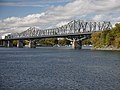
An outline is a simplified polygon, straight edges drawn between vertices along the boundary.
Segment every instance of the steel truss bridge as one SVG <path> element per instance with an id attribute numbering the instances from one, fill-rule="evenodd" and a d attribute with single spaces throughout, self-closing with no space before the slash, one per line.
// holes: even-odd
<path id="1" fill-rule="evenodd" d="M 35 48 L 36 46 L 36 39 L 47 38 L 63 38 L 63 37 L 68 39 L 72 41 L 72 46 L 75 50 L 77 48 L 81 49 L 82 47 L 82 40 L 87 39 L 85 38 L 90 38 L 90 37 L 92 33 L 106 30 L 110 30 L 112 27 L 111 23 L 106 21 L 100 22 L 85 21 L 81 20 L 74 20 L 72 21 L 67 24 L 60 27 L 50 29 L 46 29 L 42 30 L 38 28 L 34 27 L 31 27 L 25 31 L 20 33 L 16 33 L 10 34 L 4 39 L 0 39 L 1 42 L 2 40 L 2 45 L 6 47 L 11 47 L 13 46 L 13 42 L 11 41 L 15 40 L 19 41 L 17 42 L 17 46 L 18 48 L 22 48 L 23 46 L 23 40 L 29 40 L 29 47 L 31 48 Z"/>
<path id="2" fill-rule="evenodd" d="M 80 35 L 84 34 L 82 35 L 92 34 L 94 32 L 108 30 L 112 28 L 112 27 L 111 23 L 107 21 L 99 22 L 86 21 L 80 20 L 74 20 L 70 22 L 69 23 L 60 27 L 50 29 L 46 29 L 42 30 L 38 28 L 34 27 L 31 27 L 25 31 L 20 33 L 16 33 L 9 35 L 7 39 L 25 39 L 29 38 L 27 39 L 32 38 L 40 38 L 44 37 L 42 38 L 49 37 L 61 37 L 73 35 Z"/>

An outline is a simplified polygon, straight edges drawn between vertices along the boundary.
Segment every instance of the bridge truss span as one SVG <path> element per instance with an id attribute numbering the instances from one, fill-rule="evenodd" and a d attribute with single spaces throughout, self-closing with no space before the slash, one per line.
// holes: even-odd
<path id="1" fill-rule="evenodd" d="M 37 37 L 49 36 L 60 35 L 58 36 L 62 35 L 77 34 L 87 33 L 91 33 L 96 31 L 100 31 L 107 30 L 111 29 L 112 27 L 111 23 L 106 21 L 100 22 L 88 21 L 78 20 L 74 20 L 72 21 L 67 24 L 60 27 L 50 29 L 46 29 L 42 30 L 38 28 L 34 27 L 31 27 L 25 31 L 24 32 L 11 34 L 9 38 L 22 38 Z"/>

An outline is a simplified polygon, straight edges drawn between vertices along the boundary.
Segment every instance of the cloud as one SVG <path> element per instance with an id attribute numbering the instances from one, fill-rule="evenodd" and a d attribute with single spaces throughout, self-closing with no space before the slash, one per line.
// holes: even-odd
<path id="1" fill-rule="evenodd" d="M 0 1 L 0 6 L 11 6 L 24 7 L 48 7 L 49 5 L 50 4 L 59 3 L 68 2 L 72 0 L 39 0 L 33 1 L 35 0 L 26 1 L 28 0 L 23 1 L 19 0 L 21 1 L 17 0 L 19 1 Z"/>
<path id="2" fill-rule="evenodd" d="M 109 21 L 107 20 L 111 21 L 112 20 L 112 16 L 101 14 L 100 15 L 96 15 L 93 19 L 95 21 Z"/>
<path id="3" fill-rule="evenodd" d="M 120 16 L 116 18 L 113 18 L 114 21 L 119 22 L 120 22 Z"/>
<path id="4" fill-rule="evenodd" d="M 116 16 L 115 17 L 116 13 L 120 15 L 120 0 L 70 0 L 72 1 L 62 6 L 61 5 L 55 6 L 51 6 L 47 11 L 35 14 L 28 15 L 24 17 L 9 17 L 5 19 L 1 20 L 0 21 L 0 33 L 11 32 L 21 32 L 25 30 L 29 27 L 36 26 L 42 29 L 56 27 L 65 24 L 70 21 L 76 19 L 81 19 L 81 18 L 85 20 L 88 18 L 91 20 L 100 21 L 110 20 L 111 21 L 120 21 L 120 16 Z M 56 0 L 58 1 L 60 0 Z"/>
<path id="5" fill-rule="evenodd" d="M 95 15 L 93 18 L 94 21 L 107 21 L 116 22 L 120 22 L 120 16 L 118 17 L 113 17 L 112 15 L 108 15 L 100 14 L 99 15 Z"/>
<path id="6" fill-rule="evenodd" d="M 59 23 L 55 26 L 59 27 L 63 25 L 70 23 L 66 21 L 63 21 Z"/>
<path id="7" fill-rule="evenodd" d="M 0 2 L 0 6 L 12 6 L 25 7 L 40 7 L 49 6 L 47 4 L 45 5 L 40 4 L 36 3 L 26 3 L 24 2 L 25 3 L 21 2 L 23 3 L 19 2 L 15 3 L 17 2 L 13 3 L 15 2 L 6 2 L 8 3 L 4 2 L 6 3 L 2 2 L 1 4 Z"/>

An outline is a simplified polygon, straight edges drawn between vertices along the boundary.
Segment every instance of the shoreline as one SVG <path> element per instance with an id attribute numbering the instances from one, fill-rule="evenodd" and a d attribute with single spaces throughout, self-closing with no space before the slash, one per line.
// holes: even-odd
<path id="1" fill-rule="evenodd" d="M 120 48 L 91 48 L 91 50 L 97 50 L 110 51 L 120 51 Z"/>

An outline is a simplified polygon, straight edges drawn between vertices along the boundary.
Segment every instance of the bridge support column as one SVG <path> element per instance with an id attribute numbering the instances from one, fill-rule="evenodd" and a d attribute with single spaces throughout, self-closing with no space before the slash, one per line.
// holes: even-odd
<path id="1" fill-rule="evenodd" d="M 23 40 L 18 40 L 17 43 L 17 47 L 19 48 L 23 48 Z"/>
<path id="2" fill-rule="evenodd" d="M 82 49 L 82 41 L 80 40 L 73 39 L 72 46 L 73 49 Z"/>
<path id="3" fill-rule="evenodd" d="M 8 47 L 13 47 L 13 41 L 12 40 L 8 40 L 7 47 L 10 48 Z"/>
<path id="4" fill-rule="evenodd" d="M 36 40 L 29 40 L 29 48 L 36 48 Z"/>
<path id="5" fill-rule="evenodd" d="M 3 41 L 2 43 L 4 47 L 7 47 L 8 43 L 8 41 Z"/>
<path id="6" fill-rule="evenodd" d="M 4 45 L 3 44 L 3 41 L 0 41 L 0 46 Z"/>

